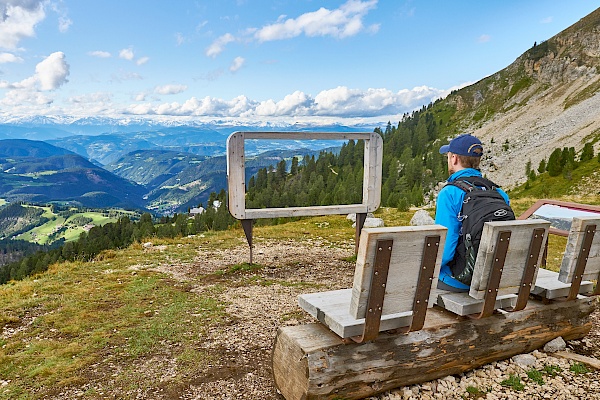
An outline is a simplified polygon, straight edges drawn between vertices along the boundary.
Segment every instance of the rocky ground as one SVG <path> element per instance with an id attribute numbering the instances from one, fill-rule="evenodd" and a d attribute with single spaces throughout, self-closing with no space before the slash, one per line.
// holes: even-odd
<path id="1" fill-rule="evenodd" d="M 353 254 L 353 245 L 348 243 L 340 248 L 333 248 L 318 240 L 301 243 L 278 241 L 255 243 L 254 262 L 267 267 L 247 275 L 237 275 L 227 282 L 228 289 L 221 295 L 228 304 L 229 321 L 227 326 L 220 326 L 212 330 L 204 342 L 205 349 L 218 356 L 206 371 L 201 371 L 188 383 L 168 392 L 146 393 L 141 397 L 150 398 L 217 399 L 284 399 L 274 388 L 270 366 L 271 347 L 278 326 L 315 322 L 297 306 L 296 299 L 299 294 L 323 290 L 351 287 L 355 264 L 340 260 Z M 531 354 L 491 364 L 467 373 L 409 387 L 400 388 L 373 398 L 382 400 L 409 399 L 462 399 L 466 398 L 505 399 L 600 399 L 600 382 L 597 371 L 572 371 L 573 362 L 538 351 Z M 200 278 L 229 264 L 248 262 L 247 244 L 241 243 L 239 247 L 225 251 L 205 251 L 200 248 L 195 263 L 171 266 L 163 270 L 179 280 L 183 280 L 195 286 L 195 291 L 202 292 L 215 283 Z M 593 317 L 595 322 L 593 331 L 584 340 L 567 344 L 572 350 L 584 355 L 600 358 L 600 316 L 597 312 Z M 546 371 L 540 376 L 531 377 L 526 374 L 533 368 Z M 515 382 L 506 383 L 511 376 L 520 376 L 521 389 Z M 247 284 L 250 276 L 256 284 Z"/>

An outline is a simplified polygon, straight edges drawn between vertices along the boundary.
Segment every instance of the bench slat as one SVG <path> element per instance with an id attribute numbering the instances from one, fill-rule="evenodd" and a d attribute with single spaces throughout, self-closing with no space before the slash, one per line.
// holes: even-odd
<path id="1" fill-rule="evenodd" d="M 570 284 L 559 281 L 559 273 L 545 269 L 540 268 L 538 272 L 537 279 L 531 293 L 537 295 L 550 299 L 565 297 L 569 294 L 570 288 Z M 593 291 L 594 285 L 592 281 L 582 281 L 580 287 L 579 293 L 582 294 L 590 293 Z"/>
<path id="2" fill-rule="evenodd" d="M 479 314 L 483 310 L 484 300 L 475 299 L 465 292 L 466 293 L 452 293 L 440 294 L 438 300 L 438 304 L 449 311 L 462 316 L 474 314 Z M 513 294 L 507 294 L 509 295 L 498 296 L 493 309 L 509 308 L 514 307 L 517 300 L 517 296 Z"/>
<path id="3" fill-rule="evenodd" d="M 349 312 L 349 306 L 352 293 L 352 288 L 332 291 L 299 295 L 298 300 L 299 306 L 338 335 L 343 338 L 361 335 L 363 332 L 365 319 L 355 319 Z M 380 326 L 380 331 L 395 329 L 395 328 L 409 325 L 412 318 L 412 311 L 402 312 L 402 313 L 382 315 Z"/>

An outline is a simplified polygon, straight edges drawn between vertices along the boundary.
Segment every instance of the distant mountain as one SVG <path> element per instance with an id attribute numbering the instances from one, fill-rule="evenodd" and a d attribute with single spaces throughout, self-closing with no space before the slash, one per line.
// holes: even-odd
<path id="1" fill-rule="evenodd" d="M 26 201 L 34 203 L 69 202 L 88 207 L 109 207 L 142 208 L 145 189 L 141 186 L 128 181 L 97 166 L 78 155 L 43 142 L 24 140 L 0 140 L 0 197 L 12 202 Z"/>
<path id="2" fill-rule="evenodd" d="M 121 177 L 146 187 L 147 191 L 144 197 L 146 207 L 160 214 L 167 214 L 184 211 L 201 203 L 205 205 L 211 192 L 218 192 L 227 187 L 226 174 L 226 156 L 206 157 L 188 153 L 164 150 L 140 150 L 129 153 L 117 161 L 106 166 L 106 169 Z M 307 149 L 270 151 L 246 158 L 246 173 L 248 178 L 262 168 L 277 164 L 282 159 L 289 159 L 306 155 L 318 155 L 318 151 Z M 330 148 L 329 151 L 337 152 L 340 148 Z"/>
<path id="3" fill-rule="evenodd" d="M 50 144 L 68 149 L 84 157 L 98 162 L 103 165 L 113 163 L 128 153 L 138 150 L 168 150 L 209 156 L 225 154 L 226 148 L 226 141 L 227 137 L 210 129 L 196 128 L 181 126 L 172 128 L 166 128 L 154 131 L 145 131 L 96 135 L 83 135 L 71 136 L 59 139 L 47 140 Z"/>
<path id="4" fill-rule="evenodd" d="M 166 150 L 189 153 L 201 156 L 225 155 L 227 136 L 236 131 L 294 131 L 335 132 L 365 131 L 369 132 L 373 130 L 373 126 L 352 127 L 341 125 L 280 124 L 258 123 L 254 125 L 244 125 L 218 122 L 210 123 L 191 122 L 187 125 L 179 123 L 154 122 L 147 120 L 116 120 L 104 118 L 88 118 L 82 119 L 50 117 L 20 118 L 9 119 L 10 124 L 0 122 L 0 138 L 23 138 L 43 140 L 55 146 L 67 149 L 91 161 L 104 165 L 112 163 L 128 153 L 138 150 Z M 318 150 L 328 147 L 342 145 L 329 140 L 293 141 L 247 140 L 246 151 L 249 155 L 277 149 L 293 149 L 307 147 L 313 150 Z"/>
<path id="5" fill-rule="evenodd" d="M 0 157 L 28 157 L 39 158 L 70 154 L 74 154 L 74 153 L 65 149 L 53 146 L 45 142 L 22 139 L 7 139 L 1 141 L 0 152 Z"/>

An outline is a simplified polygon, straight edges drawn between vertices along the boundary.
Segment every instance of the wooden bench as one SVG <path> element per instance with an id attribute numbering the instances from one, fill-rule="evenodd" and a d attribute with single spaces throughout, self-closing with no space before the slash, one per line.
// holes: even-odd
<path id="1" fill-rule="evenodd" d="M 586 217 L 582 218 L 574 217 L 570 229 L 559 273 L 540 268 L 532 293 L 549 300 L 561 298 L 572 300 L 576 298 L 578 294 L 600 294 L 600 285 L 596 285 L 595 292 L 592 280 L 598 280 L 600 273 L 600 234 L 596 233 L 600 225 L 600 217 Z"/>
<path id="2" fill-rule="evenodd" d="M 419 330 L 423 325 L 427 308 L 434 305 L 437 294 L 437 279 L 441 262 L 442 248 L 447 229 L 439 225 L 409 227 L 364 228 L 361 233 L 354 278 L 353 288 L 301 295 L 298 300 L 301 307 L 342 338 L 354 337 L 358 341 L 366 341 L 374 339 L 380 331 L 406 327 L 406 330 Z"/>
<path id="3" fill-rule="evenodd" d="M 527 298 L 539 264 L 540 253 L 547 236 L 548 222 L 540 220 L 489 223 L 485 235 L 490 238 L 480 248 L 471 292 L 458 295 L 474 300 L 478 305 L 473 308 L 482 318 L 462 316 L 438 306 L 425 308 L 426 313 L 419 314 L 414 294 L 423 257 L 428 227 L 364 229 L 361 239 L 353 289 L 301 296 L 299 303 L 322 323 L 279 327 L 273 344 L 272 367 L 275 385 L 287 400 L 326 398 L 361 399 L 402 386 L 406 386 L 464 372 L 492 362 L 535 350 L 559 336 L 567 340 L 579 339 L 588 334 L 592 326 L 589 315 L 598 307 L 595 297 L 578 296 L 572 301 L 550 302 Z M 383 248 L 381 241 L 393 240 L 389 257 L 389 276 L 383 280 L 386 284 L 381 323 L 376 315 L 369 317 L 369 307 L 365 307 L 365 298 L 373 291 L 369 276 L 374 277 L 375 249 Z M 434 289 L 443 244 L 441 239 L 431 283 Z M 449 294 L 432 289 L 426 298 L 430 299 L 437 294 L 447 303 Z M 496 299 L 511 295 L 510 305 L 499 304 Z M 362 333 L 361 340 L 353 341 L 342 337 Z M 378 332 L 390 327 L 404 327 L 382 333 Z M 392 294 L 396 283 L 403 288 Z M 407 298 L 401 301 L 392 300 L 394 296 Z M 424 316 L 425 320 L 421 330 L 419 321 Z M 378 328 L 369 333 L 368 325 Z M 376 320 L 376 325 L 368 322 L 368 318 Z M 597 256 L 593 249 L 588 258 Z M 439 233 L 442 240 L 445 233 L 442 229 Z M 471 312 L 463 305 L 463 313 Z M 501 312 L 492 312 L 501 305 Z M 511 240 L 505 241 L 508 231 Z M 344 313 L 346 317 L 335 316 Z"/>
<path id="4" fill-rule="evenodd" d="M 526 306 L 532 286 L 536 279 L 544 248 L 547 239 L 550 222 L 540 219 L 490 222 L 485 223 L 477 256 L 469 293 L 444 293 L 439 295 L 437 304 L 461 316 L 475 314 L 484 317 L 490 316 L 494 310 L 501 309 L 513 311 L 521 310 Z"/>

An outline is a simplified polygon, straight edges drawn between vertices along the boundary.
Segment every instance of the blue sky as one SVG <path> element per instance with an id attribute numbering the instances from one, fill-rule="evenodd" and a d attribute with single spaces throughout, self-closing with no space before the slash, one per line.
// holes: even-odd
<path id="1" fill-rule="evenodd" d="M 402 114 L 506 67 L 535 43 L 548 39 L 599 7 L 599 1 L 582 0 L 428 1 L 378 0 L 273 0 L 166 1 L 146 0 L 0 0 L 3 17 L 0 21 L 0 115 L 4 117 L 27 115 L 139 117 L 174 119 L 310 122 L 339 122 L 346 123 L 398 121 Z"/>

